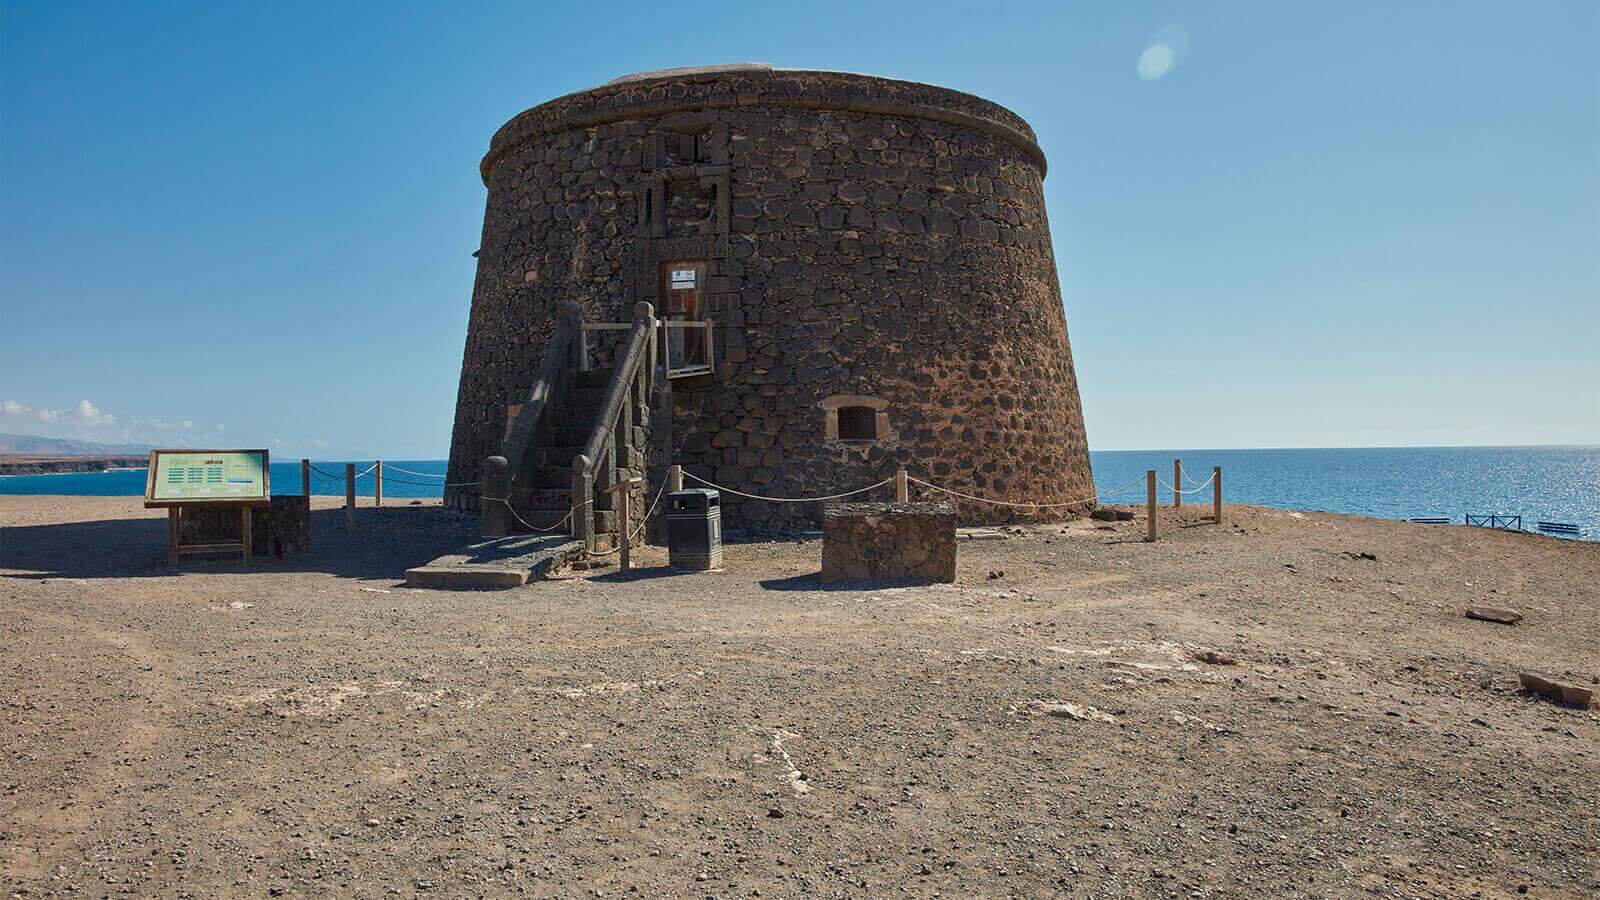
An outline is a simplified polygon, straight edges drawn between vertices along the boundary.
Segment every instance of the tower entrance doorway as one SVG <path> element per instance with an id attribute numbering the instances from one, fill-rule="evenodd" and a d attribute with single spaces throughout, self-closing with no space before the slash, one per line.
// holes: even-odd
<path id="1" fill-rule="evenodd" d="M 711 331 L 706 308 L 706 263 L 702 261 L 671 261 L 661 265 L 661 295 L 664 299 L 661 317 L 665 340 L 667 371 L 669 378 L 708 373 L 712 367 Z"/>

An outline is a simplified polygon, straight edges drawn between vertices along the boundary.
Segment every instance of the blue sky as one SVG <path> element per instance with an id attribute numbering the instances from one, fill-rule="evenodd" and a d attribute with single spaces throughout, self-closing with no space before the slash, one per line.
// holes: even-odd
<path id="1" fill-rule="evenodd" d="M 1600 442 L 1600 5 L 1592 2 L 1232 2 L 728 4 L 701 20 L 652 4 L 0 3 L 0 431 L 266 447 L 287 455 L 436 458 L 447 450 L 485 193 L 476 166 L 494 129 L 524 107 L 637 70 L 736 61 L 859 71 L 942 84 L 1000 101 L 1030 120 L 1051 163 L 1045 189 L 1092 449 Z"/>

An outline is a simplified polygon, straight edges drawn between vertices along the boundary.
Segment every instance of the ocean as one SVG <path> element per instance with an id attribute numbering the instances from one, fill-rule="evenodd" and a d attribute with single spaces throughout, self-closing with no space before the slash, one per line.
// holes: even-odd
<path id="1" fill-rule="evenodd" d="M 1586 540 L 1600 540 L 1600 447 L 1484 447 L 1097 451 L 1090 454 L 1098 491 L 1108 491 L 1134 483 L 1103 502 L 1143 503 L 1145 470 L 1154 468 L 1163 481 L 1171 483 L 1173 457 L 1182 458 L 1187 488 L 1206 481 L 1214 465 L 1224 467 L 1224 501 L 1294 509 L 1348 513 L 1398 519 L 1429 516 L 1447 517 L 1461 525 L 1465 515 L 1520 515 L 1525 529 L 1540 520 L 1577 524 Z M 144 493 L 144 469 L 88 473 L 0 476 L 0 494 L 139 496 Z M 431 498 L 441 496 L 446 461 L 385 461 L 385 498 Z M 344 461 L 313 461 L 314 466 L 332 477 L 313 472 L 313 494 L 343 496 Z M 271 464 L 271 486 L 277 494 L 301 494 L 300 463 L 295 460 Z M 357 481 L 358 495 L 371 496 L 375 480 L 369 474 Z M 1186 497 L 1185 503 L 1210 504 L 1210 487 Z M 1157 494 L 1162 503 L 1170 503 L 1171 491 L 1164 488 Z M 369 460 L 356 462 L 358 473 L 372 465 Z"/>

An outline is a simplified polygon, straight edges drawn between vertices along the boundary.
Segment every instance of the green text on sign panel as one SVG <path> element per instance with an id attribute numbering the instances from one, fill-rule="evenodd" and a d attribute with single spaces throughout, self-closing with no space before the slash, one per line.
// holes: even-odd
<path id="1" fill-rule="evenodd" d="M 156 455 L 151 500 L 233 500 L 265 499 L 266 494 L 265 457 L 261 451 L 162 451 Z"/>

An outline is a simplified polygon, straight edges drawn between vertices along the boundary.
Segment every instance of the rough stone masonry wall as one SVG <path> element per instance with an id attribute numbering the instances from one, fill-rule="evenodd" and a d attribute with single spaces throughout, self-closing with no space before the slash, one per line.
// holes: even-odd
<path id="1" fill-rule="evenodd" d="M 954 507 L 938 501 L 937 502 L 832 504 L 823 513 L 822 582 L 910 580 L 948 582 L 955 581 L 957 557 Z"/>
<path id="2" fill-rule="evenodd" d="M 706 258 L 720 361 L 713 377 L 675 384 L 675 460 L 703 478 L 753 493 L 800 497 L 846 490 L 889 476 L 897 467 L 960 491 L 1015 502 L 1059 502 L 1092 494 L 1086 442 L 1042 196 L 1042 160 L 1022 120 L 984 100 L 930 86 L 834 73 L 753 71 L 672 78 L 605 87 L 552 101 L 516 118 L 498 133 L 484 166 L 489 195 L 458 402 L 449 481 L 470 481 L 504 434 L 506 409 L 524 396 L 562 300 L 577 301 L 588 320 L 621 321 L 635 299 L 655 300 L 655 268 L 663 259 Z M 726 179 L 725 214 L 706 224 L 672 222 L 658 235 L 642 220 L 640 193 L 685 172 L 682 161 L 660 159 L 655 134 L 701 133 L 712 149 L 691 172 L 696 185 Z M 861 396 L 883 405 L 889 433 L 873 444 L 828 440 L 825 400 Z M 818 517 L 816 505 L 779 506 L 727 497 L 723 512 L 731 524 L 798 524 Z M 961 502 L 957 510 L 965 522 L 1063 518 L 1065 510 L 1030 511 Z"/>

